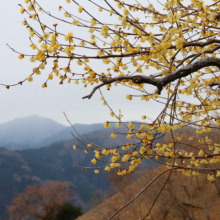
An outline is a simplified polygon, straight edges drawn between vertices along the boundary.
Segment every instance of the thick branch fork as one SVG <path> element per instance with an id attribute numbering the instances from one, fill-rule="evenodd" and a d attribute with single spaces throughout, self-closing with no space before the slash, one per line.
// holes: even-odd
<path id="1" fill-rule="evenodd" d="M 142 84 L 143 83 L 153 85 L 157 87 L 157 93 L 160 94 L 162 90 L 166 85 L 183 77 L 185 77 L 205 67 L 214 66 L 220 68 L 220 58 L 211 57 L 201 58 L 200 60 L 190 64 L 185 67 L 180 68 L 174 71 L 170 74 L 162 78 L 157 78 L 146 76 L 141 75 L 129 76 L 124 76 L 112 78 L 102 77 L 102 79 L 101 79 L 103 83 L 93 88 L 92 92 L 88 95 L 84 97 L 83 98 L 83 99 L 87 98 L 90 99 L 96 91 L 98 89 L 105 85 L 110 84 L 115 82 L 119 82 L 123 80 L 130 80 L 134 83 L 138 84 Z M 217 83 L 213 83 L 209 86 L 219 85 L 220 83 L 215 82 Z"/>

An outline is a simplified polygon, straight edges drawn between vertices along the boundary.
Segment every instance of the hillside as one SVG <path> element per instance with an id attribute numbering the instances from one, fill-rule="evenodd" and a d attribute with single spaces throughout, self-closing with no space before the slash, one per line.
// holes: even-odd
<path id="1" fill-rule="evenodd" d="M 84 166 L 91 166 L 91 160 L 94 156 L 94 154 L 86 154 L 80 150 L 73 150 L 72 147 L 74 144 L 78 144 L 77 141 L 72 139 L 72 140 L 61 141 L 52 144 L 47 147 L 44 147 L 36 149 L 27 149 L 13 152 L 0 147 L 0 176 L 1 180 L 0 185 L 0 203 L 3 204 L 0 208 L 0 215 L 1 217 L 5 216 L 5 206 L 9 204 L 12 198 L 15 194 L 23 191 L 26 185 L 31 185 L 35 183 L 39 183 L 50 180 L 61 180 L 70 182 L 75 191 L 74 199 L 74 203 L 83 207 L 84 211 L 91 209 L 89 203 L 94 193 L 98 190 L 105 191 L 109 186 L 106 175 L 106 171 L 102 170 L 97 176 L 92 169 L 82 171 L 80 168 L 73 169 L 73 165 L 76 164 Z M 113 146 L 127 143 L 127 139 L 121 135 L 116 139 L 111 138 L 110 135 L 114 128 L 97 131 L 91 132 L 88 134 L 84 135 L 85 138 L 105 148 Z"/>
<path id="2" fill-rule="evenodd" d="M 208 181 L 206 175 L 199 174 L 199 176 L 187 177 L 177 171 L 172 173 L 171 177 L 165 187 L 153 208 L 150 217 L 151 220 L 170 220 L 168 219 L 177 220 L 219 220 L 220 189 L 220 178 L 217 178 L 215 182 Z M 116 211 L 127 203 L 143 189 L 153 178 L 164 170 L 164 167 L 160 167 L 145 171 L 137 181 L 132 182 L 130 181 L 123 181 L 116 180 L 114 186 L 115 194 L 104 202 L 77 219 L 78 220 L 105 220 L 110 218 Z M 156 181 L 133 202 L 115 216 L 112 220 L 128 220 L 141 219 L 146 215 L 158 193 L 165 182 L 169 174 L 165 174 Z"/>
<path id="3" fill-rule="evenodd" d="M 0 176 L 1 180 L 0 185 L 0 202 L 3 204 L 0 208 L 0 217 L 7 216 L 5 207 L 9 204 L 14 195 L 23 191 L 27 185 L 31 185 L 36 183 L 40 183 L 51 180 L 61 180 L 70 182 L 75 192 L 74 199 L 74 203 L 83 207 L 84 211 L 88 211 L 91 207 L 89 203 L 95 192 L 101 192 L 101 197 L 99 196 L 102 201 L 104 193 L 113 184 L 109 182 L 105 171 L 101 170 L 98 175 L 94 174 L 94 170 L 90 169 L 82 171 L 80 168 L 73 169 L 73 165 L 91 166 L 91 161 L 94 156 L 94 153 L 85 154 L 83 150 L 73 150 L 72 147 L 75 144 L 79 144 L 76 140 L 72 139 L 62 141 L 57 141 L 45 147 L 41 147 L 41 148 L 12 151 L 0 148 Z M 130 142 L 123 136 L 118 134 L 117 138 L 111 138 L 110 135 L 114 130 L 114 125 L 109 129 L 104 129 L 84 134 L 83 137 L 92 142 L 104 148 L 109 148 L 113 146 L 122 145 Z M 96 125 L 79 125 L 75 126 L 80 133 L 86 130 L 89 131 L 95 128 L 97 129 L 103 127 L 103 125 L 98 124 Z M 150 161 L 146 160 L 140 167 L 143 168 L 147 166 Z M 13 143 L 7 144 L 13 147 Z M 118 130 L 122 131 L 122 127 Z"/>
<path id="4" fill-rule="evenodd" d="M 58 142 L 49 146 L 44 148 L 24 150 L 15 152 L 0 148 L 0 176 L 1 180 L 0 185 L 0 202 L 5 205 L 0 207 L 0 215 L 1 217 L 5 216 L 5 206 L 9 204 L 14 195 L 24 190 L 26 185 L 33 185 L 33 184 L 51 180 L 61 180 L 70 182 L 75 191 L 75 203 L 81 206 L 86 210 L 89 208 L 87 204 L 91 198 L 93 189 L 101 188 L 102 189 L 108 186 L 104 171 L 97 176 L 90 170 L 73 169 L 73 164 L 81 163 L 87 165 L 91 160 L 91 155 L 86 156 L 90 159 L 85 159 L 85 154 L 79 151 L 73 151 L 72 146 L 76 143 L 72 140 L 68 141 Z"/>

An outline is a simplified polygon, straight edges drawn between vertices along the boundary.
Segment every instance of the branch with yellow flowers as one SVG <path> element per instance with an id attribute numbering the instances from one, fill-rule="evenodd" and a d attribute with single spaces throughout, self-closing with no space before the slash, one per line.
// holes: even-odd
<path id="1" fill-rule="evenodd" d="M 123 80 L 130 80 L 134 83 L 137 84 L 141 84 L 143 83 L 153 85 L 157 87 L 157 94 L 161 94 L 162 89 L 167 85 L 172 82 L 176 80 L 187 76 L 205 67 L 211 66 L 215 66 L 219 68 L 220 68 L 220 58 L 210 57 L 200 59 L 200 60 L 190 64 L 185 67 L 180 68 L 176 70 L 172 73 L 160 79 L 155 78 L 153 77 L 140 75 L 130 76 L 124 76 L 112 78 L 102 77 L 101 78 L 102 83 L 94 88 L 90 94 L 82 98 L 85 99 L 87 98 L 90 99 L 96 91 L 98 89 L 105 85 L 110 84 L 114 82 L 119 82 Z M 210 86 L 219 85 L 220 83 L 216 82 L 217 83 L 211 83 Z"/>

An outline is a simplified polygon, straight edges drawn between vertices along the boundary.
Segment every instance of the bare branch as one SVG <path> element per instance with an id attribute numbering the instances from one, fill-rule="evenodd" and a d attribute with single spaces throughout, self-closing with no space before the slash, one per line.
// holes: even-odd
<path id="1" fill-rule="evenodd" d="M 152 77 L 150 77 L 139 75 L 135 75 L 137 76 L 124 76 L 112 78 L 103 77 L 100 79 L 104 82 L 103 83 L 95 87 L 94 88 L 91 93 L 87 96 L 83 97 L 83 99 L 87 98 L 90 99 L 97 89 L 98 89 L 107 84 L 110 84 L 114 82 L 118 82 L 124 80 L 132 80 L 134 83 L 139 84 L 145 83 L 147 84 L 151 84 L 157 86 L 159 90 L 159 87 L 158 80 Z"/>
<path id="2" fill-rule="evenodd" d="M 220 82 L 212 82 L 214 83 L 210 83 L 209 86 L 211 87 L 216 86 L 220 87 Z"/>

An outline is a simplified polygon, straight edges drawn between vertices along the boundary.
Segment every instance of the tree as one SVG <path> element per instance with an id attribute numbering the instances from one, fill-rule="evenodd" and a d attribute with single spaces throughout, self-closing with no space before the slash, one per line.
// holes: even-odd
<path id="1" fill-rule="evenodd" d="M 115 121 L 108 121 L 104 123 L 104 127 L 109 128 L 112 123 L 116 123 L 116 130 L 111 135 L 113 139 L 118 135 L 125 135 L 130 143 L 106 149 L 82 138 L 78 138 L 84 145 L 84 152 L 95 151 L 95 157 L 91 162 L 98 165 L 92 167 L 97 174 L 103 166 L 99 162 L 104 161 L 104 170 L 108 171 L 114 168 L 118 169 L 118 174 L 123 175 L 134 171 L 138 165 L 147 159 L 166 165 L 168 169 L 157 175 L 131 202 L 135 199 L 161 176 L 166 173 L 170 173 L 156 196 L 152 206 L 143 218 L 144 219 L 149 215 L 156 201 L 169 179 L 172 172 L 179 171 L 185 176 L 198 175 L 202 173 L 207 175 L 208 180 L 213 181 L 220 176 L 220 171 L 217 164 L 220 160 L 220 145 L 214 141 L 212 129 L 217 130 L 220 126 L 220 119 L 213 114 L 219 110 L 219 95 L 220 77 L 219 73 L 220 61 L 218 57 L 220 46 L 219 19 L 220 1 L 198 0 L 184 1 L 180 0 L 158 1 L 153 4 L 140 3 L 136 0 L 122 1 L 117 0 L 89 1 L 66 0 L 70 5 L 67 10 L 61 6 L 57 9 L 64 12 L 64 19 L 50 13 L 40 5 L 39 1 L 25 0 L 26 6 L 21 5 L 21 14 L 27 15 L 27 19 L 23 20 L 23 25 L 30 31 L 31 48 L 35 51 L 30 55 L 11 49 L 19 54 L 20 59 L 28 57 L 30 61 L 38 63 L 29 76 L 15 85 L 21 85 L 27 81 L 32 82 L 35 75 L 39 75 L 50 61 L 54 67 L 42 87 L 46 88 L 55 75 L 60 79 L 60 84 L 75 82 L 76 85 L 81 81 L 85 87 L 93 86 L 91 93 L 82 99 L 90 99 L 100 89 L 102 103 L 108 106 Z M 155 112 L 159 112 L 156 118 L 150 118 L 145 115 L 140 116 L 144 122 L 129 121 L 125 123 L 121 113 L 116 114 L 102 94 L 101 90 L 104 86 L 109 90 L 113 89 L 112 84 L 129 87 L 135 93 L 125 96 L 129 100 L 139 98 L 150 106 L 156 103 L 162 107 L 155 107 Z M 40 18 L 42 13 L 54 19 L 54 24 L 49 26 Z M 101 67 L 101 63 L 105 63 L 108 68 L 103 71 L 96 71 L 97 63 Z M 169 136 L 169 144 L 162 141 L 164 136 Z M 65 25 L 65 30 L 62 34 L 62 27 L 55 22 Z M 124 133 L 117 129 L 121 126 L 125 128 Z M 33 25 L 32 20 L 39 24 L 39 28 Z M 76 72 L 76 65 L 81 68 L 81 72 Z M 114 214 L 111 219 L 122 209 L 128 205 L 125 205 Z M 198 140 L 196 144 L 191 141 L 196 138 Z M 8 89 L 13 85 L 4 85 Z M 98 11 L 102 16 L 97 15 Z M 84 37 L 79 37 L 80 33 Z"/>
<path id="2" fill-rule="evenodd" d="M 52 182 L 48 182 L 41 185 L 37 185 L 27 186 L 26 190 L 18 195 L 12 200 L 12 205 L 8 206 L 8 210 L 10 217 L 9 219 L 17 220 L 26 219 L 49 220 L 47 219 L 56 220 L 75 220 L 78 216 L 82 215 L 81 207 L 72 206 L 68 201 L 72 200 L 73 191 L 71 191 L 69 183 L 67 183 L 60 181 L 54 181 Z"/>
<path id="3" fill-rule="evenodd" d="M 82 207 L 78 207 L 74 206 L 69 202 L 64 202 L 63 204 L 59 205 L 58 210 L 57 217 L 56 215 L 56 220 L 72 220 L 77 219 L 77 217 L 81 216 L 83 214 L 81 208 Z"/>

